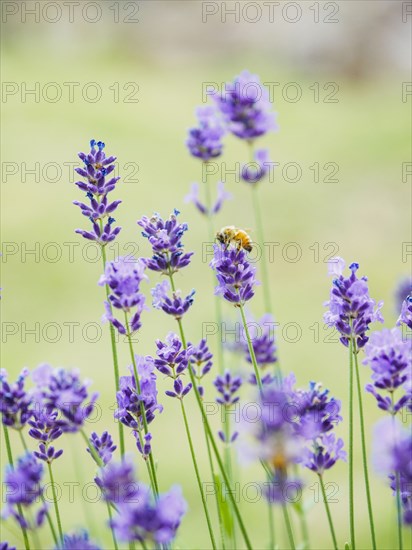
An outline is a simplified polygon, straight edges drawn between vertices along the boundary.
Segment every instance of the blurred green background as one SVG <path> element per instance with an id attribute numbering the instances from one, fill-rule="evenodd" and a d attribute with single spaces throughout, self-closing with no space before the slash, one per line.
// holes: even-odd
<path id="1" fill-rule="evenodd" d="M 75 228 L 87 228 L 88 222 L 71 203 L 83 197 L 74 183 L 73 167 L 79 151 L 86 151 L 90 138 L 105 140 L 107 153 L 118 156 L 119 174 L 123 176 L 112 196 L 123 200 L 115 216 L 123 230 L 108 255 L 150 253 L 135 220 L 156 210 L 166 217 L 176 207 L 191 229 L 185 236 L 186 249 L 196 251 L 191 265 L 175 278 L 184 292 L 196 288 L 196 302 L 184 321 L 188 338 L 195 342 L 202 338 L 202 323 L 214 321 L 212 279 L 207 259 L 202 259 L 202 244 L 208 241 L 206 221 L 184 199 L 192 182 L 201 180 L 201 163 L 189 157 L 184 141 L 206 82 L 222 84 L 246 68 L 260 75 L 263 82 L 276 82 L 274 104 L 281 131 L 262 137 L 257 145 L 270 148 L 271 158 L 280 164 L 273 182 L 263 182 L 260 192 L 266 241 L 277 242 L 274 260 L 269 265 L 280 359 L 285 372 L 294 371 L 301 386 L 318 379 L 343 403 L 342 437 L 347 434 L 347 351 L 339 344 L 324 341 L 331 332 L 323 329 L 322 316 L 330 285 L 324 258 L 333 250 L 324 246 L 336 242 L 335 254 L 360 263 L 362 274 L 368 275 L 372 297 L 384 301 L 385 326 L 392 327 L 397 317 L 394 290 L 400 278 L 410 273 L 410 259 L 402 256 L 403 243 L 410 242 L 410 177 L 402 182 L 402 164 L 410 161 L 410 96 L 402 99 L 402 82 L 410 80 L 409 61 L 410 27 L 402 21 L 402 2 L 341 2 L 333 24 L 324 21 L 331 8 L 319 2 L 319 24 L 309 2 L 300 2 L 301 18 L 293 24 L 294 13 L 277 11 L 272 23 L 265 8 L 259 21 L 252 23 L 253 11 L 223 18 L 223 3 L 169 2 L 95 2 L 102 12 L 94 23 L 96 7 L 75 8 L 71 23 L 67 6 L 59 3 L 63 16 L 53 24 L 53 7 L 40 2 L 38 21 L 22 11 L 35 3 L 10 3 L 3 21 L 2 56 L 3 81 L 2 204 L 2 365 L 13 379 L 24 365 L 32 369 L 43 361 L 56 366 L 77 367 L 101 394 L 102 417 L 89 430 L 118 432 L 112 422 L 114 388 L 108 327 L 100 323 L 103 310 L 103 289 L 97 286 L 102 264 L 93 260 L 93 247 L 73 233 Z M 181 484 L 190 506 L 177 538 L 176 548 L 208 549 L 209 542 L 177 402 L 163 396 L 169 382 L 159 378 L 159 397 L 165 409 L 152 425 L 160 486 L 165 491 L 174 483 Z M 96 498 L 91 484 L 95 472 L 79 435 L 63 437 L 64 456 L 54 464 L 57 482 L 80 482 L 70 503 L 68 486 L 62 486 L 61 506 L 65 531 L 85 526 L 105 549 L 111 545 L 103 502 L 86 502 Z M 395 547 L 395 505 L 385 481 L 376 476 L 371 466 L 372 492 L 379 549 Z M 233 196 L 213 222 L 217 228 L 230 223 L 255 230 L 248 187 L 229 174 L 225 185 Z M 314 502 L 314 478 L 306 472 L 304 493 L 313 548 L 331 548 L 323 502 Z M 338 464 L 325 478 L 338 485 L 337 502 L 331 504 L 341 548 L 348 537 L 347 464 Z M 145 313 L 135 352 L 154 355 L 154 341 L 176 328 L 173 320 L 152 309 Z M 254 548 L 268 547 L 267 514 L 264 502 L 248 503 L 240 499 Z M 356 444 L 356 515 L 359 548 L 370 548 L 360 449 Z M 192 396 L 187 401 L 202 471 L 207 478 L 208 465 L 198 412 Z M 222 160 L 229 170 L 248 159 L 246 144 L 228 135 Z M 371 437 L 373 424 L 382 416 L 371 396 L 365 395 L 367 430 Z M 10 520 L 3 522 L 1 537 L 21 547 L 18 530 Z M 263 480 L 260 467 L 242 469 L 241 484 Z M 274 511 L 279 548 L 288 548 L 280 512 Z M 296 263 L 281 255 L 290 242 L 297 243 L 302 256 Z M 255 317 L 264 313 L 261 286 L 249 306 Z M 325 181 L 325 163 L 338 164 L 337 183 Z M 239 358 L 226 353 L 227 366 L 244 373 L 248 370 Z M 125 342 L 119 341 L 121 373 L 126 373 L 129 357 Z M 286 163 L 298 163 L 302 171 L 299 181 L 291 182 L 293 172 L 283 173 Z M 331 90 L 327 83 L 337 84 L 336 103 L 323 102 Z M 223 303 L 225 318 L 236 320 L 236 311 Z M 51 547 L 47 527 L 39 534 L 46 548 Z M 158 277 L 153 273 L 144 289 L 148 296 Z M 314 182 L 313 163 L 320 163 L 320 181 Z M 93 81 L 101 92 L 101 98 L 92 103 L 93 89 Z M 39 88 L 39 97 L 24 94 L 25 88 Z M 362 384 L 368 382 L 369 369 L 361 368 Z M 292 102 L 294 90 L 295 82 L 303 96 Z M 17 437 L 12 437 L 15 454 L 22 451 Z M 76 83 L 72 100 L 68 92 L 68 82 Z M 134 452 L 134 438 L 127 437 L 128 450 Z M 62 97 L 51 103 L 55 89 L 62 91 Z M 319 85 L 320 101 L 315 101 L 314 88 Z M 137 459 L 140 476 L 145 479 L 145 470 Z M 290 323 L 299 324 L 297 340 Z M 130 92 L 138 102 L 124 102 Z M 213 186 L 222 176 L 220 172 L 210 180 Z M 208 341 L 216 349 L 219 335 Z M 214 399 L 209 382 L 207 398 Z M 216 6 L 218 13 L 205 17 Z M 2 444 L 2 467 L 6 463 Z M 246 388 L 244 398 L 252 398 Z"/>

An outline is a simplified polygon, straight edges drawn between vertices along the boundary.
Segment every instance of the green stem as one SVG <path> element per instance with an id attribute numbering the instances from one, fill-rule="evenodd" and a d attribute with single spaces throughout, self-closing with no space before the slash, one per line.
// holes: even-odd
<path id="1" fill-rule="evenodd" d="M 220 489 L 222 483 L 218 482 L 218 487 L 216 487 L 215 496 L 217 511 L 219 527 L 222 549 L 225 550 L 225 540 L 221 509 L 220 504 L 221 501 L 220 496 Z M 211 470 L 212 479 L 215 484 L 219 479 L 219 474 L 215 472 L 213 461 L 213 458 L 211 453 L 210 444 L 205 427 L 204 428 L 204 432 L 207 450 L 209 462 Z"/>
<path id="2" fill-rule="evenodd" d="M 268 512 L 269 534 L 269 548 L 271 549 L 275 548 L 276 542 L 275 534 L 274 515 L 274 508 L 272 504 L 268 500 L 267 504 L 268 508 Z M 268 477 L 268 484 L 270 484 L 271 480 L 269 476 Z"/>
<path id="3" fill-rule="evenodd" d="M 140 381 L 137 369 L 136 361 L 133 346 L 129 323 L 126 311 L 125 314 L 125 322 L 126 326 L 127 336 L 129 347 L 133 368 L 134 375 L 136 383 L 136 387 L 139 394 L 141 393 Z M 149 463 L 146 459 L 146 464 L 151 482 L 153 493 L 157 499 L 159 492 L 158 484 L 155 465 L 152 450 L 149 455 Z M 145 434 L 148 434 L 148 426 L 143 401 L 140 401 L 140 407 L 141 417 L 143 421 L 143 425 Z M 140 442 L 143 450 L 143 442 L 140 431 L 139 432 Z"/>
<path id="4" fill-rule="evenodd" d="M 110 336 L 113 362 L 116 393 L 116 395 L 119 390 L 119 371 L 117 351 L 116 344 L 115 331 L 113 325 L 109 323 Z M 123 425 L 119 420 L 118 425 L 119 436 L 119 440 L 120 452 L 122 458 L 125 454 L 124 431 Z M 105 271 L 106 263 L 106 253 L 105 246 L 101 246 L 102 254 L 103 267 L 103 271 Z M 109 298 L 110 291 L 108 286 L 106 283 L 105 287 L 107 302 L 111 310 L 111 306 Z M 102 220 L 100 220 L 101 229 L 102 227 Z"/>
<path id="5" fill-rule="evenodd" d="M 113 542 L 115 550 L 118 550 L 118 545 L 116 537 L 112 524 L 112 513 L 111 508 L 108 502 L 107 503 L 107 507 L 109 519 L 109 522 L 111 530 Z"/>
<path id="6" fill-rule="evenodd" d="M 243 536 L 247 549 L 252 550 L 251 543 L 234 497 L 230 482 L 221 458 L 206 414 L 203 405 L 196 383 L 192 369 L 188 369 L 197 403 L 202 416 L 202 419 L 214 452 L 217 462 L 225 483 L 228 488 L 229 495 L 238 524 Z M 185 349 L 187 347 L 181 319 L 178 319 L 179 330 L 182 342 Z"/>
<path id="7" fill-rule="evenodd" d="M 396 498 L 397 520 L 397 530 L 398 538 L 399 550 L 403 550 L 402 524 L 401 504 L 400 491 L 400 485 L 399 472 L 395 472 L 396 494 Z M 390 394 L 391 398 L 392 408 L 391 410 L 392 420 L 394 431 L 395 435 L 395 415 L 396 413 L 394 407 L 395 403 L 394 402 L 394 393 L 393 390 Z M 396 448 L 396 436 L 394 442 Z"/>
<path id="8" fill-rule="evenodd" d="M 323 499 L 325 506 L 327 516 L 330 530 L 333 542 L 333 544 L 334 550 L 338 550 L 338 548 L 337 541 L 332 518 L 325 489 L 322 475 L 318 474 L 319 479 L 322 493 Z"/>
<path id="9" fill-rule="evenodd" d="M 350 338 L 349 351 L 349 451 L 349 510 L 350 528 L 351 550 L 355 550 L 356 547 L 355 542 L 354 508 L 354 485 L 353 470 L 354 466 L 353 457 L 353 380 L 354 376 L 353 353 L 353 342 Z"/>
<path id="10" fill-rule="evenodd" d="M 199 489 L 206 519 L 208 527 L 210 537 L 213 549 L 216 550 L 216 545 L 212 527 L 208 509 L 202 485 L 202 483 L 198 467 L 195 453 L 191 436 L 189 426 L 185 409 L 183 399 L 180 399 L 181 408 L 185 426 L 186 433 L 189 445 L 192 460 Z"/>
<path id="11" fill-rule="evenodd" d="M 14 463 L 10 440 L 7 425 L 3 424 L 4 435 L 8 460 L 11 467 L 14 471 Z M 27 531 L 22 525 L 21 527 L 25 549 L 30 550 L 30 546 Z M 21 505 L 19 503 L 18 508 L 18 512 L 23 518 L 23 514 Z"/>
<path id="12" fill-rule="evenodd" d="M 358 361 L 358 352 L 355 340 L 353 343 L 353 350 L 355 361 L 355 366 L 357 385 L 359 409 L 359 413 L 361 436 L 361 440 L 365 485 L 367 500 L 368 511 L 373 550 L 376 550 L 376 540 L 371 496 L 368 470 L 366 445 L 365 436 L 364 418 L 362 398 L 362 390 L 360 380 Z"/>
<path id="13" fill-rule="evenodd" d="M 258 183 L 252 185 L 252 200 L 254 212 L 254 216 L 258 240 L 259 245 L 262 247 L 261 266 L 262 280 L 263 284 L 264 302 L 265 308 L 267 313 L 272 313 L 270 289 L 269 278 L 265 256 L 262 217 L 258 192 Z M 249 141 L 250 155 L 250 162 L 255 163 L 254 156 L 253 143 Z"/>
<path id="14" fill-rule="evenodd" d="M 239 307 L 241 314 L 242 321 L 246 336 L 248 345 L 249 352 L 252 362 L 257 382 L 260 392 L 263 388 L 258 367 L 254 350 L 250 336 L 244 311 L 244 306 L 240 304 Z"/>
<path id="15" fill-rule="evenodd" d="M 52 490 L 53 500 L 58 529 L 60 540 L 63 541 L 63 533 L 60 514 L 59 509 L 56 492 L 55 488 L 55 484 L 53 476 L 52 467 L 50 463 L 49 462 L 47 463 L 49 474 Z"/>
<path id="16" fill-rule="evenodd" d="M 292 528 L 291 525 L 289 516 L 286 503 L 282 503 L 282 509 L 286 527 L 287 532 L 290 546 L 292 550 L 295 550 L 295 545 Z"/>
<path id="17" fill-rule="evenodd" d="M 228 413 L 228 407 L 224 406 L 224 427 L 225 439 L 224 452 L 225 466 L 231 485 L 233 482 L 233 474 L 231 457 L 230 440 L 230 419 Z M 232 536 L 233 542 L 233 547 L 235 548 L 237 547 L 236 538 L 236 525 L 234 521 L 232 526 L 233 532 Z"/>
<path id="18" fill-rule="evenodd" d="M 222 332 L 223 319 L 221 303 L 219 296 L 214 295 L 214 298 L 216 319 L 218 324 L 219 332 L 219 342 L 217 348 L 217 363 L 219 375 L 223 373 L 224 369 L 223 351 Z M 214 233 L 212 217 L 211 206 L 211 197 L 209 183 L 206 176 L 205 187 L 206 207 L 208 211 L 206 215 L 208 220 L 208 225 L 209 239 L 212 244 L 215 240 L 215 236 Z M 215 283 L 215 276 L 212 270 L 213 284 Z M 207 164 L 207 161 L 204 163 Z"/>

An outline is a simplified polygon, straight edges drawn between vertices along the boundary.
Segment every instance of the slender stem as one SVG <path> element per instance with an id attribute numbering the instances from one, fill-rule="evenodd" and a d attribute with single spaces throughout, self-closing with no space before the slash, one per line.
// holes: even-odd
<path id="1" fill-rule="evenodd" d="M 186 433 L 188 441 L 193 464 L 194 465 L 195 473 L 201 497 L 205 515 L 208 527 L 210 537 L 213 549 L 216 550 L 216 544 L 214 536 L 210 518 L 207 504 L 202 485 L 202 483 L 197 463 L 196 456 L 194 449 L 187 417 L 184 406 L 183 399 L 180 399 L 181 408 L 185 426 Z"/>
<path id="2" fill-rule="evenodd" d="M 233 508 L 236 517 L 246 545 L 248 550 L 252 550 L 252 546 L 236 502 L 229 479 L 227 474 L 216 443 L 206 414 L 203 405 L 196 383 L 192 369 L 188 369 L 192 384 L 193 384 L 194 392 L 199 409 L 201 413 L 203 422 L 213 449 L 218 465 L 228 489 L 229 497 L 231 501 Z M 182 319 L 178 319 L 179 331 L 184 348 L 186 348 L 186 341 L 181 320 Z"/>
<path id="3" fill-rule="evenodd" d="M 269 534 L 269 548 L 271 549 L 275 548 L 276 542 L 275 534 L 274 515 L 274 508 L 272 504 L 268 500 L 267 504 L 268 508 L 268 512 Z M 268 474 L 268 482 L 270 485 L 270 478 Z"/>
<path id="4" fill-rule="evenodd" d="M 263 388 L 257 363 L 255 354 L 250 335 L 247 325 L 247 323 L 244 311 L 244 306 L 239 304 L 239 307 L 241 314 L 243 324 L 247 340 L 249 352 L 252 362 L 257 382 L 260 392 Z"/>
<path id="5" fill-rule="evenodd" d="M 205 191 L 207 214 L 209 238 L 210 242 L 213 243 L 215 239 L 212 216 L 211 205 L 211 199 L 210 188 L 208 180 L 206 175 L 205 184 Z M 222 333 L 222 324 L 223 318 L 222 311 L 221 302 L 219 297 L 215 295 L 214 298 L 216 319 L 218 324 L 219 330 L 219 335 L 223 334 Z M 217 347 L 217 362 L 218 370 L 219 374 L 222 374 L 224 370 L 223 349 L 223 344 L 221 336 Z M 215 283 L 215 276 L 212 270 L 213 284 Z M 206 160 L 205 165 L 208 164 Z"/>
<path id="6" fill-rule="evenodd" d="M 233 476 L 231 456 L 230 442 L 230 418 L 228 414 L 228 408 L 226 405 L 224 408 L 224 427 L 225 439 L 224 454 L 225 466 L 231 485 L 233 482 Z M 233 531 L 232 535 L 233 545 L 235 549 L 237 547 L 236 540 L 236 525 L 234 521 L 232 527 Z"/>
<path id="7" fill-rule="evenodd" d="M 94 446 L 91 444 L 89 439 L 83 429 L 80 429 L 80 433 L 82 436 L 93 458 L 98 466 L 101 467 L 103 466 L 103 463 L 101 459 Z"/>
<path id="8" fill-rule="evenodd" d="M 115 331 L 113 325 L 109 323 L 110 336 L 113 362 L 116 393 L 116 395 L 119 390 L 119 371 L 117 351 L 116 344 Z M 119 436 L 119 440 L 120 452 L 122 458 L 125 454 L 124 431 L 123 425 L 119 420 L 118 425 Z M 102 251 L 103 271 L 105 271 L 106 263 L 106 253 L 105 246 L 100 247 Z M 108 286 L 106 283 L 105 287 L 107 302 L 111 310 L 111 306 L 109 298 L 110 291 Z M 102 222 L 100 219 L 100 224 L 102 228 Z"/>
<path id="9" fill-rule="evenodd" d="M 63 533 L 61 520 L 58 503 L 56 492 L 54 479 L 52 470 L 52 466 L 48 461 L 47 465 L 52 489 L 53 500 L 58 529 L 60 540 L 63 541 Z"/>
<path id="10" fill-rule="evenodd" d="M 217 511 L 219 527 L 222 549 L 225 550 L 225 541 L 224 532 L 220 502 L 220 489 L 219 474 L 215 472 L 213 461 L 213 458 L 211 453 L 210 444 L 205 427 L 204 428 L 204 432 L 209 462 L 210 465 L 212 478 L 215 484 L 219 485 L 216 488 L 215 495 Z"/>
<path id="11" fill-rule="evenodd" d="M 398 538 L 399 550 L 403 550 L 402 524 L 401 504 L 400 491 L 400 485 L 399 472 L 395 472 L 396 494 L 396 498 L 397 520 L 397 530 Z M 395 427 L 395 419 L 394 398 L 394 394 L 393 390 L 390 394 L 391 398 L 392 407 L 391 411 L 393 428 Z M 397 443 L 396 440 L 396 435 L 394 438 L 394 447 L 396 448 Z M 396 433 L 394 429 L 394 434 Z"/>
<path id="12" fill-rule="evenodd" d="M 354 376 L 353 371 L 354 371 L 353 358 L 353 342 L 350 338 L 349 349 L 349 510 L 350 528 L 351 550 L 355 550 L 356 547 L 355 542 L 354 508 L 354 485 L 353 470 L 354 466 L 353 459 L 353 380 Z"/>
<path id="13" fill-rule="evenodd" d="M 6 447 L 7 454 L 9 463 L 12 469 L 14 470 L 14 463 L 10 440 L 7 426 L 3 423 L 3 428 Z M 20 526 L 22 531 L 25 549 L 30 550 L 30 546 L 27 531 L 23 526 Z M 19 514 L 23 517 L 22 506 L 19 504 L 18 509 Z"/>
<path id="14" fill-rule="evenodd" d="M 116 537 L 113 526 L 112 525 L 112 513 L 111 508 L 108 502 L 106 503 L 107 507 L 109 519 L 109 522 L 112 535 L 113 542 L 115 550 L 118 550 L 118 545 Z"/>
<path id="15" fill-rule="evenodd" d="M 290 546 L 292 550 L 295 550 L 295 545 L 292 528 L 291 525 L 289 516 L 286 503 L 282 503 L 282 509 L 284 517 L 286 527 Z"/>
<path id="16" fill-rule="evenodd" d="M 361 435 L 361 440 L 365 485 L 367 500 L 369 519 L 373 550 L 376 550 L 376 540 L 371 496 L 367 460 L 367 454 L 365 436 L 364 418 L 362 398 L 362 390 L 360 380 L 358 361 L 358 351 L 356 345 L 356 340 L 353 343 L 353 351 L 355 362 L 355 369 L 356 375 L 358 396 L 360 425 Z"/>
<path id="17" fill-rule="evenodd" d="M 139 394 L 141 393 L 140 381 L 137 368 L 130 329 L 127 313 L 125 311 L 125 321 L 130 353 L 132 362 L 134 375 L 136 383 L 136 387 Z M 152 487 L 153 492 L 156 498 L 159 494 L 158 482 L 157 480 L 156 469 L 154 463 L 153 455 L 152 450 L 149 455 L 149 463 L 146 459 L 146 463 L 148 470 L 149 476 L 151 481 Z M 140 401 L 140 410 L 145 434 L 148 434 L 148 426 L 147 422 L 146 413 L 143 401 Z M 141 445 L 143 450 L 143 440 L 141 439 Z M 141 438 L 141 434 L 139 430 L 139 437 Z"/>
<path id="18" fill-rule="evenodd" d="M 333 522 L 326 493 L 324 485 L 323 478 L 321 474 L 318 474 L 319 479 L 322 493 L 323 499 L 325 506 L 327 516 L 330 530 L 333 542 L 333 544 L 334 550 L 338 550 L 338 548 L 336 536 Z"/>
<path id="19" fill-rule="evenodd" d="M 262 220 L 262 216 L 258 192 L 258 183 L 252 185 L 252 198 L 256 228 L 259 245 L 262 247 L 261 268 L 265 308 L 268 313 L 272 313 L 270 289 L 269 279 L 266 262 L 264 246 L 264 234 Z M 254 162 L 254 155 L 253 144 L 250 140 L 249 144 L 250 152 L 250 162 Z"/>

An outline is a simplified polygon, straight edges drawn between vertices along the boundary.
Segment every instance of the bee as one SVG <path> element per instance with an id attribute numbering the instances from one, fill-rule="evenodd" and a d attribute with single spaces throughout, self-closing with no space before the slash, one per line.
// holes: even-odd
<path id="1" fill-rule="evenodd" d="M 223 244 L 228 248 L 230 243 L 234 243 L 239 251 L 242 248 L 246 250 L 247 252 L 251 252 L 252 248 L 252 241 L 250 237 L 246 231 L 241 229 L 234 226 L 224 226 L 216 235 L 216 240 Z"/>

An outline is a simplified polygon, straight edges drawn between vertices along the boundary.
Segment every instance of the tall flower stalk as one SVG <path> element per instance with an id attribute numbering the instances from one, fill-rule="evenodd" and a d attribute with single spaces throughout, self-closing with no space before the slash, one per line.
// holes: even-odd
<path id="1" fill-rule="evenodd" d="M 115 221 L 112 215 L 122 201 L 118 200 L 109 203 L 108 196 L 114 189 L 120 177 L 113 177 L 115 166 L 116 156 L 105 157 L 105 143 L 92 139 L 90 143 L 90 152 L 77 154 L 84 164 L 83 168 L 76 168 L 76 172 L 84 179 L 74 183 L 85 193 L 89 203 L 76 201 L 72 203 L 79 207 L 83 215 L 88 218 L 91 223 L 91 230 L 78 229 L 75 231 L 86 239 L 96 242 L 100 246 L 103 266 L 105 272 L 107 260 L 105 247 L 108 243 L 113 241 L 121 231 L 120 227 L 112 228 Z M 116 393 L 119 389 L 119 369 L 114 326 L 109 326 Z M 125 452 L 123 425 L 118 423 L 120 451 L 122 457 Z M 109 287 L 105 285 L 106 297 L 109 301 Z M 110 301 L 108 308 L 111 310 Z"/>
<path id="2" fill-rule="evenodd" d="M 163 283 L 159 284 L 152 292 L 154 300 L 152 305 L 175 318 L 178 324 L 181 341 L 185 350 L 187 349 L 187 341 L 183 330 L 182 317 L 188 310 L 193 302 L 194 291 L 184 298 L 174 285 L 174 274 L 190 262 L 191 253 L 184 252 L 181 240 L 184 233 L 187 229 L 187 225 L 178 223 L 177 218 L 178 210 L 167 221 L 163 221 L 159 215 L 155 215 L 150 219 L 144 216 L 138 223 L 144 230 L 142 234 L 148 239 L 152 247 L 154 255 L 147 262 L 148 269 L 165 274 L 169 279 L 170 286 Z M 229 495 L 237 521 L 248 549 L 251 549 L 251 544 L 235 499 L 231 490 L 231 484 L 222 460 L 202 402 L 202 398 L 196 383 L 196 378 L 191 368 L 188 369 L 192 386 L 205 428 L 224 481 L 229 489 Z M 167 294 L 172 291 L 172 298 Z"/>
<path id="3" fill-rule="evenodd" d="M 369 338 L 366 334 L 371 323 L 375 321 L 383 322 L 380 310 L 383 304 L 376 305 L 375 301 L 370 298 L 366 276 L 358 279 L 357 272 L 360 266 L 356 263 L 352 263 L 349 267 L 352 274 L 346 278 L 342 275 L 346 264 L 343 259 L 336 257 L 329 260 L 329 272 L 334 278 L 329 301 L 324 304 L 330 309 L 324 315 L 325 324 L 334 327 L 341 335 L 340 340 L 343 345 L 349 349 L 349 478 L 350 504 L 349 508 L 351 539 L 352 548 L 355 548 L 354 497 L 353 462 L 353 414 L 354 376 L 356 380 L 358 397 L 362 452 L 365 486 L 372 543 L 374 549 L 376 549 L 376 541 L 371 498 L 367 460 L 363 408 L 357 356 L 360 348 L 364 347 Z"/>

